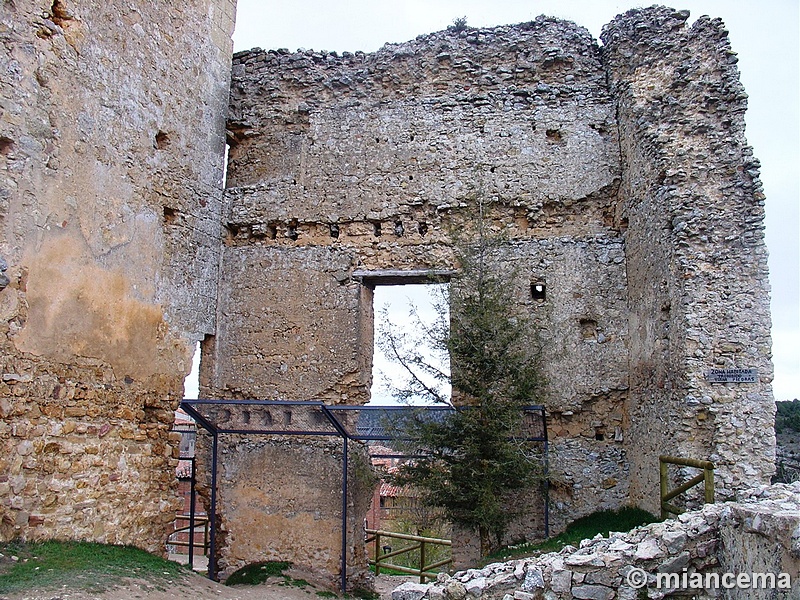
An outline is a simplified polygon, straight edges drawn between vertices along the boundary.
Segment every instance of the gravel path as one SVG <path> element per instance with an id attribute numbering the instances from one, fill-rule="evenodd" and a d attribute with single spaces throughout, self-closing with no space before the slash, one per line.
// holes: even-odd
<path id="1" fill-rule="evenodd" d="M 66 586 L 60 590 L 31 590 L 23 593 L 7 594 L 0 593 L 0 600 L 190 600 L 320 600 L 319 592 L 324 590 L 313 586 L 296 587 L 273 580 L 257 586 L 228 587 L 211 581 L 199 575 L 189 575 L 181 581 L 167 581 L 155 583 L 142 580 L 130 580 L 123 586 L 107 590 L 101 593 L 71 590 Z M 381 594 L 381 600 L 390 600 L 392 590 L 405 581 L 417 579 L 404 577 L 382 576 L 376 580 L 376 591 Z"/>

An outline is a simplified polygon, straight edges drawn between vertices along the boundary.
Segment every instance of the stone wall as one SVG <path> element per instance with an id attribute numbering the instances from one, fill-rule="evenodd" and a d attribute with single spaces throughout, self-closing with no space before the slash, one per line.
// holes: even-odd
<path id="1" fill-rule="evenodd" d="M 758 165 L 744 139 L 745 96 L 722 22 L 704 18 L 687 28 L 687 13 L 658 7 L 625 13 L 604 29 L 602 50 L 584 28 L 548 17 L 515 26 L 434 33 L 369 54 L 252 50 L 230 58 L 234 0 L 193 0 L 187 4 L 38 0 L 1 4 L 2 68 L 0 122 L 0 320 L 0 537 L 77 537 L 160 549 L 174 506 L 174 441 L 167 434 L 196 341 L 204 339 L 201 393 L 215 398 L 260 398 L 356 404 L 369 400 L 374 327 L 371 289 L 388 273 L 454 269 L 453 240 L 474 236 L 479 205 L 492 232 L 510 240 L 495 260 L 539 334 L 530 346 L 541 355 L 551 433 L 554 530 L 581 514 L 630 502 L 655 509 L 657 454 L 667 453 L 714 460 L 721 497 L 770 476 L 774 459 L 767 271 Z M 278 450 L 265 441 L 252 460 L 263 466 L 220 495 L 227 535 L 236 540 L 229 516 Z M 295 450 L 280 455 L 287 473 L 303 473 L 299 481 L 327 482 L 328 463 Z M 704 371 L 717 368 L 757 368 L 756 384 L 708 384 Z M 225 118 L 231 67 L 228 191 L 221 193 Z M 253 549 L 249 541 L 229 550 L 238 562 Z M 325 444 L 309 444 L 308 454 L 325 454 Z M 309 522 L 310 504 L 297 513 L 298 522 Z M 242 446 L 234 440 L 225 449 L 233 459 Z M 265 537 L 263 547 L 282 548 L 279 540 Z M 523 537 L 542 533 L 535 520 Z"/>
<path id="2" fill-rule="evenodd" d="M 295 569 L 306 572 L 305 578 L 334 589 L 340 587 L 342 532 L 347 534 L 347 579 L 349 587 L 364 587 L 369 576 L 366 567 L 366 550 L 363 540 L 363 516 L 368 510 L 372 491 L 378 482 L 372 472 L 365 447 L 351 443 L 348 454 L 348 516 L 343 528 L 342 509 L 343 441 L 338 438 L 328 438 L 324 441 L 272 436 L 268 438 L 249 436 L 239 439 L 223 440 L 220 451 L 219 488 L 221 492 L 217 511 L 220 516 L 218 567 L 222 581 L 239 568 L 258 561 L 290 561 Z"/>
<path id="3" fill-rule="evenodd" d="M 518 297 L 519 307 L 537 323 L 547 382 L 547 406 L 564 422 L 557 435 L 569 439 L 569 452 L 590 463 L 599 456 L 613 468 L 599 497 L 597 482 L 581 475 L 585 487 L 565 485 L 558 522 L 603 505 L 617 506 L 628 498 L 622 435 L 613 433 L 624 426 L 621 410 L 627 387 L 625 252 L 614 216 L 620 169 L 613 103 L 607 89 L 598 46 L 585 29 L 551 18 L 517 26 L 431 34 L 369 54 L 272 51 L 253 50 L 235 55 L 229 127 L 231 146 L 226 197 L 229 202 L 219 312 L 225 314 L 201 375 L 204 394 L 223 397 L 257 397 L 358 404 L 369 400 L 373 343 L 372 285 L 380 284 L 380 272 L 454 269 L 452 246 L 455 231 L 474 236 L 479 203 L 494 234 L 506 235 L 511 242 L 495 259 Z M 541 519 L 518 532 L 521 538 L 542 535 Z M 546 299 L 531 296 L 531 283 L 545 283 Z M 597 415 L 591 406 L 615 404 L 619 411 Z M 378 274 L 371 281 L 359 277 L 358 272 Z"/>
<path id="4" fill-rule="evenodd" d="M 752 482 L 766 482 L 774 469 L 774 406 L 770 384 L 772 377 L 767 252 L 764 242 L 764 197 L 758 175 L 758 164 L 744 138 L 744 115 L 747 97 L 739 81 L 735 58 L 721 20 L 702 17 L 687 27 L 688 11 L 677 12 L 663 7 L 624 13 L 603 29 L 604 53 L 612 92 L 617 101 L 623 169 L 618 218 L 625 224 L 629 308 L 630 391 L 626 405 L 631 427 L 627 440 L 631 464 L 631 502 L 657 510 L 657 475 L 654 459 L 659 453 L 710 459 L 717 467 L 718 494 L 725 498 Z M 704 373 L 711 368 L 757 368 L 757 383 L 709 384 Z"/>
<path id="5" fill-rule="evenodd" d="M 369 54 L 254 49 L 234 56 L 229 126 L 230 153 L 219 315 L 226 315 L 209 347 L 201 377 L 204 393 L 213 396 L 362 403 L 369 399 L 374 328 L 370 289 L 387 274 L 454 269 L 453 242 L 475 235 L 479 209 L 490 229 L 510 242 L 494 259 L 525 313 L 538 325 L 537 348 L 547 383 L 542 396 L 550 415 L 553 530 L 590 511 L 633 503 L 657 510 L 657 456 L 663 453 L 715 460 L 722 497 L 753 481 L 766 481 L 773 468 L 766 256 L 763 240 L 763 203 L 756 162 L 743 138 L 745 99 L 722 23 L 705 18 L 687 28 L 687 13 L 659 7 L 625 13 L 604 29 L 602 50 L 584 28 L 548 17 L 515 26 L 434 33 Z M 717 368 L 758 368 L 756 384 L 708 384 L 703 372 Z M 532 284 L 543 284 L 543 295 L 532 294 Z"/>
<path id="6" fill-rule="evenodd" d="M 490 600 L 614 600 L 660 599 L 665 597 L 720 598 L 731 600 L 796 599 L 800 587 L 800 483 L 760 487 L 743 493 L 740 501 L 706 505 L 701 511 L 685 513 L 676 519 L 644 526 L 625 533 L 615 533 L 580 542 L 580 549 L 569 545 L 559 552 L 459 572 L 451 576 L 441 574 L 437 582 L 426 585 L 407 583 L 393 591 L 392 600 Z"/>
<path id="7" fill-rule="evenodd" d="M 169 2 L 98 3 L 85 0 L 38 0 L 2 3 L 0 7 L 0 98 L 0 251 L 9 281 L 0 296 L 0 539 L 58 537 L 132 544 L 162 553 L 167 528 L 177 504 L 174 476 L 176 441 L 168 434 L 196 341 L 215 330 L 225 123 L 235 2 L 231 0 L 194 0 L 179 5 Z"/>

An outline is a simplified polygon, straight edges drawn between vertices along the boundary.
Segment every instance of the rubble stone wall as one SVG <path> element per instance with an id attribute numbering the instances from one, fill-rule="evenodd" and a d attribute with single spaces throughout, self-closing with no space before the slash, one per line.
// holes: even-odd
<path id="1" fill-rule="evenodd" d="M 167 530 L 176 506 L 174 454 L 178 445 L 169 432 L 196 341 L 215 330 L 225 123 L 235 7 L 234 0 L 194 0 L 179 4 L 161 1 L 127 3 L 80 0 L 3 2 L 0 8 L 0 98 L 0 254 L 8 281 L 0 295 L 0 539 L 59 537 L 132 544 L 163 553 Z"/>
<path id="2" fill-rule="evenodd" d="M 515 26 L 434 33 L 369 54 L 251 50 L 230 57 L 235 0 L 192 0 L 188 3 L 38 0 L 0 6 L 0 90 L 0 537 L 65 537 L 129 543 L 160 550 L 174 507 L 174 445 L 168 432 L 196 341 L 205 340 L 200 389 L 206 397 L 308 400 L 355 404 L 369 400 L 374 326 L 372 291 L 382 273 L 456 269 L 452 243 L 474 237 L 481 212 L 490 231 L 510 241 L 495 260 L 523 310 L 539 327 L 531 346 L 541 357 L 551 438 L 554 530 L 581 514 L 630 502 L 655 509 L 658 453 L 713 460 L 721 498 L 769 477 L 774 463 L 767 267 L 758 165 L 744 139 L 745 98 L 723 24 L 706 17 L 687 27 L 688 13 L 660 7 L 630 11 L 605 27 L 602 47 L 578 25 L 544 17 Z M 327 482 L 328 464 L 298 452 L 281 454 L 284 468 L 316 482 Z M 757 382 L 709 384 L 703 374 L 710 368 L 755 368 Z M 227 536 L 240 543 L 247 532 L 229 518 L 237 493 L 219 489 Z M 261 465 L 231 489 L 246 491 L 269 470 L 267 458 L 253 459 Z M 221 192 L 225 126 L 230 147 L 227 191 Z M 324 444 L 309 444 L 309 456 L 324 452 Z M 240 443 L 224 448 L 232 460 Z M 266 537 L 262 547 L 282 546 Z"/>
<path id="3" fill-rule="evenodd" d="M 229 126 L 231 145 L 226 196 L 229 202 L 219 312 L 228 316 L 219 329 L 201 379 L 209 394 L 224 397 L 264 397 L 291 400 L 321 399 L 333 403 L 363 403 L 369 400 L 374 329 L 370 282 L 358 277 L 358 272 L 449 270 L 455 268 L 452 246 L 457 233 L 467 241 L 476 234 L 480 209 L 493 234 L 506 236 L 511 243 L 495 258 L 524 312 L 538 324 L 539 336 L 530 346 L 541 350 L 548 406 L 564 421 L 558 432 L 570 437 L 570 450 L 588 461 L 599 455 L 613 457 L 602 500 L 596 498 L 597 483 L 581 476 L 586 488 L 566 482 L 562 521 L 575 512 L 590 512 L 600 504 L 617 506 L 628 498 L 622 438 L 622 402 L 627 389 L 625 252 L 614 218 L 620 171 L 613 102 L 607 89 L 598 46 L 585 29 L 563 21 L 543 17 L 524 25 L 426 35 L 404 44 L 388 45 L 372 55 L 252 50 L 235 55 Z M 618 406 L 615 414 L 595 414 L 589 407 L 610 402 Z M 532 298 L 531 283 L 546 283 L 547 298 Z M 521 536 L 541 535 L 541 520 L 534 533 L 522 527 Z"/>
<path id="4" fill-rule="evenodd" d="M 631 462 L 631 501 L 653 511 L 657 510 L 658 475 L 654 460 L 660 453 L 712 460 L 716 466 L 717 494 L 724 498 L 755 482 L 766 482 L 774 469 L 774 406 L 770 384 L 772 377 L 767 252 L 764 242 L 764 201 L 757 163 L 743 135 L 746 98 L 722 21 L 701 16 L 691 27 L 685 24 L 690 13 L 661 7 L 624 13 L 604 28 L 602 37 L 611 90 L 617 102 L 623 169 L 618 211 L 625 228 L 629 308 L 630 390 L 626 404 L 631 429 L 626 441 Z M 752 369 L 759 371 L 755 383 L 709 383 L 704 376 L 709 369 Z"/>
<path id="5" fill-rule="evenodd" d="M 348 455 L 348 518 L 343 527 L 342 510 L 343 441 L 339 438 L 328 438 L 323 442 L 286 436 L 265 438 L 246 436 L 238 440 L 223 438 L 220 452 L 219 488 L 221 492 L 217 511 L 220 516 L 218 567 L 220 576 L 223 580 L 240 568 L 257 561 L 289 561 L 296 570 L 306 571 L 305 578 L 334 589 L 339 587 L 341 570 L 342 531 L 347 535 L 347 579 L 349 587 L 365 586 L 369 576 L 366 566 L 366 548 L 363 542 L 363 516 L 368 510 L 372 491 L 377 482 L 370 465 L 366 449 L 357 444 L 350 444 Z"/>
<path id="6" fill-rule="evenodd" d="M 553 531 L 586 512 L 633 503 L 657 511 L 659 453 L 714 460 L 720 497 L 770 476 L 773 457 L 770 346 L 763 202 L 755 159 L 743 138 L 745 99 L 726 34 L 720 21 L 703 18 L 688 28 L 688 13 L 657 7 L 625 13 L 604 29 L 602 49 L 580 26 L 544 17 L 517 26 L 438 32 L 368 54 L 254 49 L 234 56 L 229 127 L 230 152 L 220 314 L 230 315 L 213 342 L 202 380 L 212 395 L 358 403 L 368 401 L 373 330 L 371 284 L 358 274 L 455 268 L 452 244 L 476 235 L 477 214 L 510 243 L 494 259 L 524 311 L 538 326 L 537 348 L 547 382 L 543 398 L 550 416 Z M 757 368 L 757 383 L 709 384 L 703 376 L 709 368 Z M 531 294 L 534 283 L 545 285 L 544 298 Z"/>
<path id="7" fill-rule="evenodd" d="M 797 597 L 800 587 L 800 483 L 758 487 L 744 492 L 736 502 L 705 505 L 700 511 L 684 513 L 677 518 L 637 528 L 631 531 L 582 541 L 579 548 L 568 546 L 559 552 L 458 572 L 451 576 L 441 574 L 437 582 L 425 585 L 407 582 L 392 592 L 392 600 L 573 600 L 637 600 L 641 598 L 690 597 L 698 599 L 754 600 Z"/>

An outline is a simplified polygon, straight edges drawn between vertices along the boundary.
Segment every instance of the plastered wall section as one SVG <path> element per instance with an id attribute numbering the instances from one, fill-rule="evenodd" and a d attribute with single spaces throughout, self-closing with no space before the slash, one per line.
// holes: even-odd
<path id="1" fill-rule="evenodd" d="M 334 589 L 339 589 L 341 573 L 342 534 L 346 535 L 345 544 L 348 589 L 364 587 L 371 576 L 368 570 L 363 528 L 363 516 L 369 508 L 370 494 L 378 481 L 372 472 L 365 447 L 352 443 L 348 456 L 348 474 L 347 519 L 342 521 L 343 441 L 337 437 L 312 440 L 285 436 L 249 437 L 229 440 L 221 445 L 220 496 L 218 541 L 219 545 L 218 566 L 220 577 L 224 579 L 241 567 L 260 561 L 288 561 L 309 580 Z"/>
<path id="2" fill-rule="evenodd" d="M 530 346 L 540 352 L 548 383 L 543 398 L 559 420 L 558 435 L 568 437 L 557 476 L 563 483 L 557 520 L 607 504 L 615 507 L 627 500 L 626 458 L 622 447 L 623 405 L 627 387 L 625 256 L 615 210 L 620 171 L 613 102 L 607 90 L 598 47 L 586 30 L 570 23 L 545 18 L 517 26 L 431 34 L 369 54 L 253 50 L 234 56 L 229 129 L 228 208 L 218 310 L 220 325 L 201 366 L 201 387 L 208 395 L 359 404 L 369 399 L 374 328 L 371 290 L 356 273 L 360 271 L 454 269 L 453 239 L 476 240 L 478 207 L 482 204 L 488 229 L 512 242 L 497 260 L 519 301 L 518 308 L 535 320 L 539 333 Z M 227 491 L 221 489 L 227 526 L 247 532 Z M 514 529 L 517 538 L 542 536 L 543 514 Z M 297 470 L 311 471 L 325 481 L 321 465 L 284 456 Z M 254 469 L 246 475 L 270 488 L 279 485 L 266 470 Z M 547 297 L 536 301 L 530 294 L 533 282 L 546 282 Z M 610 473 L 600 481 L 586 474 L 599 460 Z M 277 506 L 268 500 L 262 510 L 271 514 Z"/>
<path id="3" fill-rule="evenodd" d="M 632 428 L 627 440 L 631 462 L 631 500 L 654 511 L 657 507 L 658 473 L 654 459 L 660 453 L 712 460 L 716 465 L 717 498 L 730 497 L 734 490 L 768 480 L 773 470 L 774 452 L 772 377 L 767 254 L 763 235 L 764 201 L 757 162 L 744 138 L 744 115 L 747 97 L 739 81 L 735 56 L 721 20 L 702 17 L 688 27 L 688 12 L 662 8 L 627 12 L 604 28 L 605 58 L 618 107 L 623 169 L 619 220 L 629 223 L 625 233 L 630 320 L 630 393 L 626 404 Z M 757 368 L 757 383 L 709 384 L 703 375 L 711 368 Z"/>
<path id="4" fill-rule="evenodd" d="M 187 3 L 57 1 L 5 2 L 0 9 L 0 88 L 0 250 L 10 282 L 0 293 L 0 538 L 75 538 L 130 544 L 162 552 L 167 523 L 174 518 L 174 443 L 168 432 L 197 339 L 214 330 L 226 109 L 235 3 L 227 0 L 193 0 Z"/>

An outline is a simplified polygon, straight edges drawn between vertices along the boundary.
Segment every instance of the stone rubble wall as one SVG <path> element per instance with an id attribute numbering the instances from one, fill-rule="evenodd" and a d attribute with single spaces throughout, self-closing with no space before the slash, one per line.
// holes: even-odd
<path id="1" fill-rule="evenodd" d="M 342 440 L 337 437 L 313 440 L 284 436 L 222 436 L 219 443 L 219 498 L 217 512 L 219 516 L 217 568 L 221 582 L 243 566 L 262 561 L 288 561 L 309 580 L 332 589 L 338 589 L 340 584 L 343 522 L 342 517 Z M 379 482 L 372 471 L 365 447 L 350 442 L 348 453 L 348 514 L 344 530 L 347 536 L 347 580 L 349 588 L 367 586 L 371 576 L 368 570 L 363 528 L 363 516 L 368 510 L 372 491 Z M 208 461 L 209 444 L 202 438 L 199 448 L 203 460 Z"/>
<path id="2" fill-rule="evenodd" d="M 234 0 L 95 2 L 84 0 L 35 0 L 1 3 L 0 16 L 0 256 L 8 281 L 0 292 L 0 538 L 68 538 L 132 544 L 161 553 L 177 502 L 175 475 L 177 440 L 169 433 L 196 342 L 215 329 L 226 111 L 235 6 Z"/>
<path id="3" fill-rule="evenodd" d="M 688 12 L 656 7 L 621 14 L 602 30 L 603 56 L 616 102 L 623 168 L 618 219 L 626 223 L 625 236 L 629 308 L 630 391 L 625 405 L 631 425 L 626 441 L 631 462 L 631 502 L 657 511 L 658 472 L 653 459 L 662 453 L 710 460 L 715 463 L 718 494 L 725 499 L 749 484 L 767 482 L 774 469 L 774 404 L 770 385 L 772 378 L 767 251 L 764 241 L 764 197 L 759 177 L 759 165 L 744 137 L 747 96 L 740 83 L 735 56 L 721 20 L 702 17 L 688 27 Z M 757 368 L 757 383 L 710 384 L 703 375 L 711 368 Z"/>
<path id="4" fill-rule="evenodd" d="M 703 17 L 688 28 L 688 13 L 660 7 L 627 12 L 604 29 L 602 49 L 583 27 L 548 17 L 513 26 L 434 33 L 369 54 L 279 50 L 230 53 L 235 0 L 191 0 L 187 3 L 66 0 L 1 3 L 0 25 L 0 345 L 0 537 L 61 537 L 128 543 L 159 551 L 175 505 L 175 441 L 168 432 L 196 342 L 204 339 L 200 389 L 205 397 L 307 399 L 354 404 L 369 400 L 374 322 L 371 285 L 357 271 L 454 269 L 453 239 L 474 237 L 479 204 L 491 231 L 510 240 L 504 254 L 494 257 L 524 311 L 537 324 L 550 418 L 555 528 L 587 512 L 631 502 L 653 509 L 657 487 L 656 456 L 664 452 L 715 461 L 722 498 L 772 474 L 774 457 L 767 269 L 758 163 L 744 139 L 745 99 L 723 23 Z M 756 384 L 708 384 L 702 374 L 709 368 L 758 368 Z M 228 190 L 221 192 L 225 126 L 230 147 Z M 310 463 L 301 454 L 287 459 L 287 469 L 306 473 Z M 546 284 L 545 297 L 532 296 L 534 283 Z M 315 467 L 324 482 L 325 460 Z"/>
<path id="5" fill-rule="evenodd" d="M 762 196 L 756 163 L 743 138 L 745 100 L 723 24 L 704 18 L 687 28 L 688 12 L 657 7 L 627 12 L 606 27 L 602 49 L 584 28 L 548 17 L 513 26 L 434 33 L 369 54 L 255 49 L 234 55 L 228 130 L 230 145 L 224 251 L 218 314 L 227 316 L 208 345 L 200 380 L 205 396 L 362 403 L 369 399 L 374 328 L 372 285 L 355 275 L 360 271 L 454 270 L 453 242 L 474 238 L 479 207 L 491 231 L 510 241 L 494 260 L 525 313 L 538 325 L 537 347 L 547 383 L 542 397 L 551 419 L 553 531 L 583 514 L 632 502 L 656 511 L 659 453 L 716 461 L 721 497 L 770 477 L 772 454 L 768 296 Z M 702 373 L 712 367 L 758 368 L 757 384 L 707 384 Z M 533 297 L 531 284 L 546 284 L 545 298 Z M 521 537 L 542 535 L 523 527 Z"/>
<path id="6" fill-rule="evenodd" d="M 797 597 L 800 592 L 800 482 L 788 485 L 763 486 L 747 491 L 735 502 L 705 505 L 701 510 L 682 514 L 678 518 L 637 528 L 631 531 L 582 541 L 579 549 L 569 545 L 559 552 L 458 572 L 451 577 L 442 573 L 436 582 L 426 585 L 407 583 L 392 591 L 392 600 L 573 600 L 638 600 L 690 595 L 696 599 L 723 598 L 730 600 L 754 600 Z M 703 590 L 690 587 L 659 589 L 656 582 L 659 573 L 687 574 L 687 583 L 693 574 L 722 573 L 774 573 L 777 581 L 780 573 L 790 574 L 791 589 L 737 589 Z M 642 589 L 631 586 L 628 575 L 635 568 L 646 572 L 647 585 Z"/>
<path id="7" fill-rule="evenodd" d="M 599 483 L 581 475 L 585 489 L 565 485 L 562 521 L 606 505 L 618 506 L 628 498 L 621 439 L 596 433 L 624 426 L 622 416 L 596 415 L 588 407 L 624 397 L 627 386 L 625 252 L 613 215 L 620 173 L 614 114 L 596 44 L 586 30 L 571 23 L 543 17 L 523 25 L 425 35 L 404 44 L 388 45 L 373 54 L 251 49 L 234 56 L 229 123 L 228 207 L 219 304 L 220 324 L 200 372 L 203 395 L 360 404 L 369 400 L 374 332 L 373 287 L 354 276 L 357 271 L 454 269 L 453 244 L 456 236 L 474 240 L 480 203 L 492 232 L 509 238 L 509 246 L 492 259 L 515 293 L 520 309 L 538 324 L 543 366 L 548 382 L 547 401 L 582 438 L 571 449 L 589 463 L 602 454 L 605 464 L 615 466 L 600 500 L 594 492 Z M 524 519 L 510 529 L 515 541 L 543 535 L 543 501 L 536 495 L 536 519 Z M 546 282 L 548 297 L 543 300 L 531 298 L 531 283 Z M 252 479 L 271 481 L 269 472 L 250 471 Z M 299 457 L 294 468 L 318 469 Z"/>

